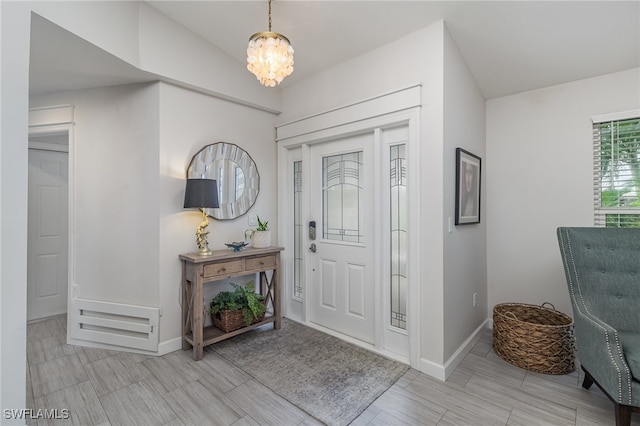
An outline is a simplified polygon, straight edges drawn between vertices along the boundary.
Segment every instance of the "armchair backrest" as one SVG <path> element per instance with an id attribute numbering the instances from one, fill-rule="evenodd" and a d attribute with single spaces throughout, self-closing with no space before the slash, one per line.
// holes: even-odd
<path id="1" fill-rule="evenodd" d="M 640 228 L 594 228 L 560 227 L 557 231 L 560 248 L 575 316 L 581 314 L 599 318 L 619 331 L 640 331 Z"/>

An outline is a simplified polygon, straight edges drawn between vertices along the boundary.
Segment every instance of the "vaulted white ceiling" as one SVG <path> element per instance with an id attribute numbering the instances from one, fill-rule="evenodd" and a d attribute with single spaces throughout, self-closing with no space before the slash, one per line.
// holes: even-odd
<path id="1" fill-rule="evenodd" d="M 440 20 L 444 21 L 487 99 L 628 69 L 640 66 L 640 1 L 634 1 L 391 1 L 350 1 L 274 0 L 272 4 L 273 30 L 288 36 L 295 49 L 295 71 L 282 83 L 285 87 Z M 268 30 L 267 1 L 237 1 L 147 1 L 150 5 L 217 46 L 242 63 L 246 61 L 246 44 L 251 33 Z M 59 64 L 53 72 L 81 72 L 83 77 L 75 80 L 85 85 L 98 85 L 99 81 L 137 79 L 124 64 L 106 54 L 94 51 L 88 43 L 70 39 L 61 32 L 54 37 L 54 30 L 43 25 L 48 33 L 33 37 L 31 79 L 32 93 L 50 91 L 52 84 L 74 84 L 68 77 L 57 80 L 51 73 L 52 61 Z M 52 52 L 70 56 L 66 62 L 46 57 Z"/>

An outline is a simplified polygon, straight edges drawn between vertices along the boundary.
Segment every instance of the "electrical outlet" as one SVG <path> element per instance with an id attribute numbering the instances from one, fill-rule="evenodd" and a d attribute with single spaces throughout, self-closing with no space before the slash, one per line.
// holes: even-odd
<path id="1" fill-rule="evenodd" d="M 257 226 L 258 224 L 257 219 L 257 215 L 250 215 L 248 216 L 249 226 Z"/>
<path id="2" fill-rule="evenodd" d="M 473 298 L 472 303 L 473 303 L 473 307 L 476 307 L 477 303 L 476 298 L 477 300 L 477 293 L 474 292 L 473 294 Z"/>

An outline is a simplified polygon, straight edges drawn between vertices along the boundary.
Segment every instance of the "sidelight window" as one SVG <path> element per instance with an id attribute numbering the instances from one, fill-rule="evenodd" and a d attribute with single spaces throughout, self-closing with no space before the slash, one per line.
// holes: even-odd
<path id="1" fill-rule="evenodd" d="M 406 193 L 407 189 L 406 180 L 406 144 L 390 146 L 390 186 L 389 190 L 390 202 L 390 235 L 391 245 L 390 249 L 391 311 L 391 325 L 406 330 L 407 322 L 407 225 Z"/>
<path id="2" fill-rule="evenodd" d="M 303 230 L 301 202 L 302 202 L 302 161 L 294 161 L 293 185 L 294 191 L 293 197 L 294 205 L 294 210 L 293 214 L 294 222 L 294 267 L 293 296 L 296 298 L 303 298 L 303 279 L 302 275 L 303 255 Z"/>

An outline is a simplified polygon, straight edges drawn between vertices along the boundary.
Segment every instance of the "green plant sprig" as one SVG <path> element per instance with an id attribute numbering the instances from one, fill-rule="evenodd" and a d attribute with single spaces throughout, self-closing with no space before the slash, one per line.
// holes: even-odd
<path id="1" fill-rule="evenodd" d="M 268 229 L 268 221 L 266 221 L 262 222 L 259 217 L 260 216 L 257 216 L 258 226 L 256 230 L 259 231 L 267 231 Z"/>

